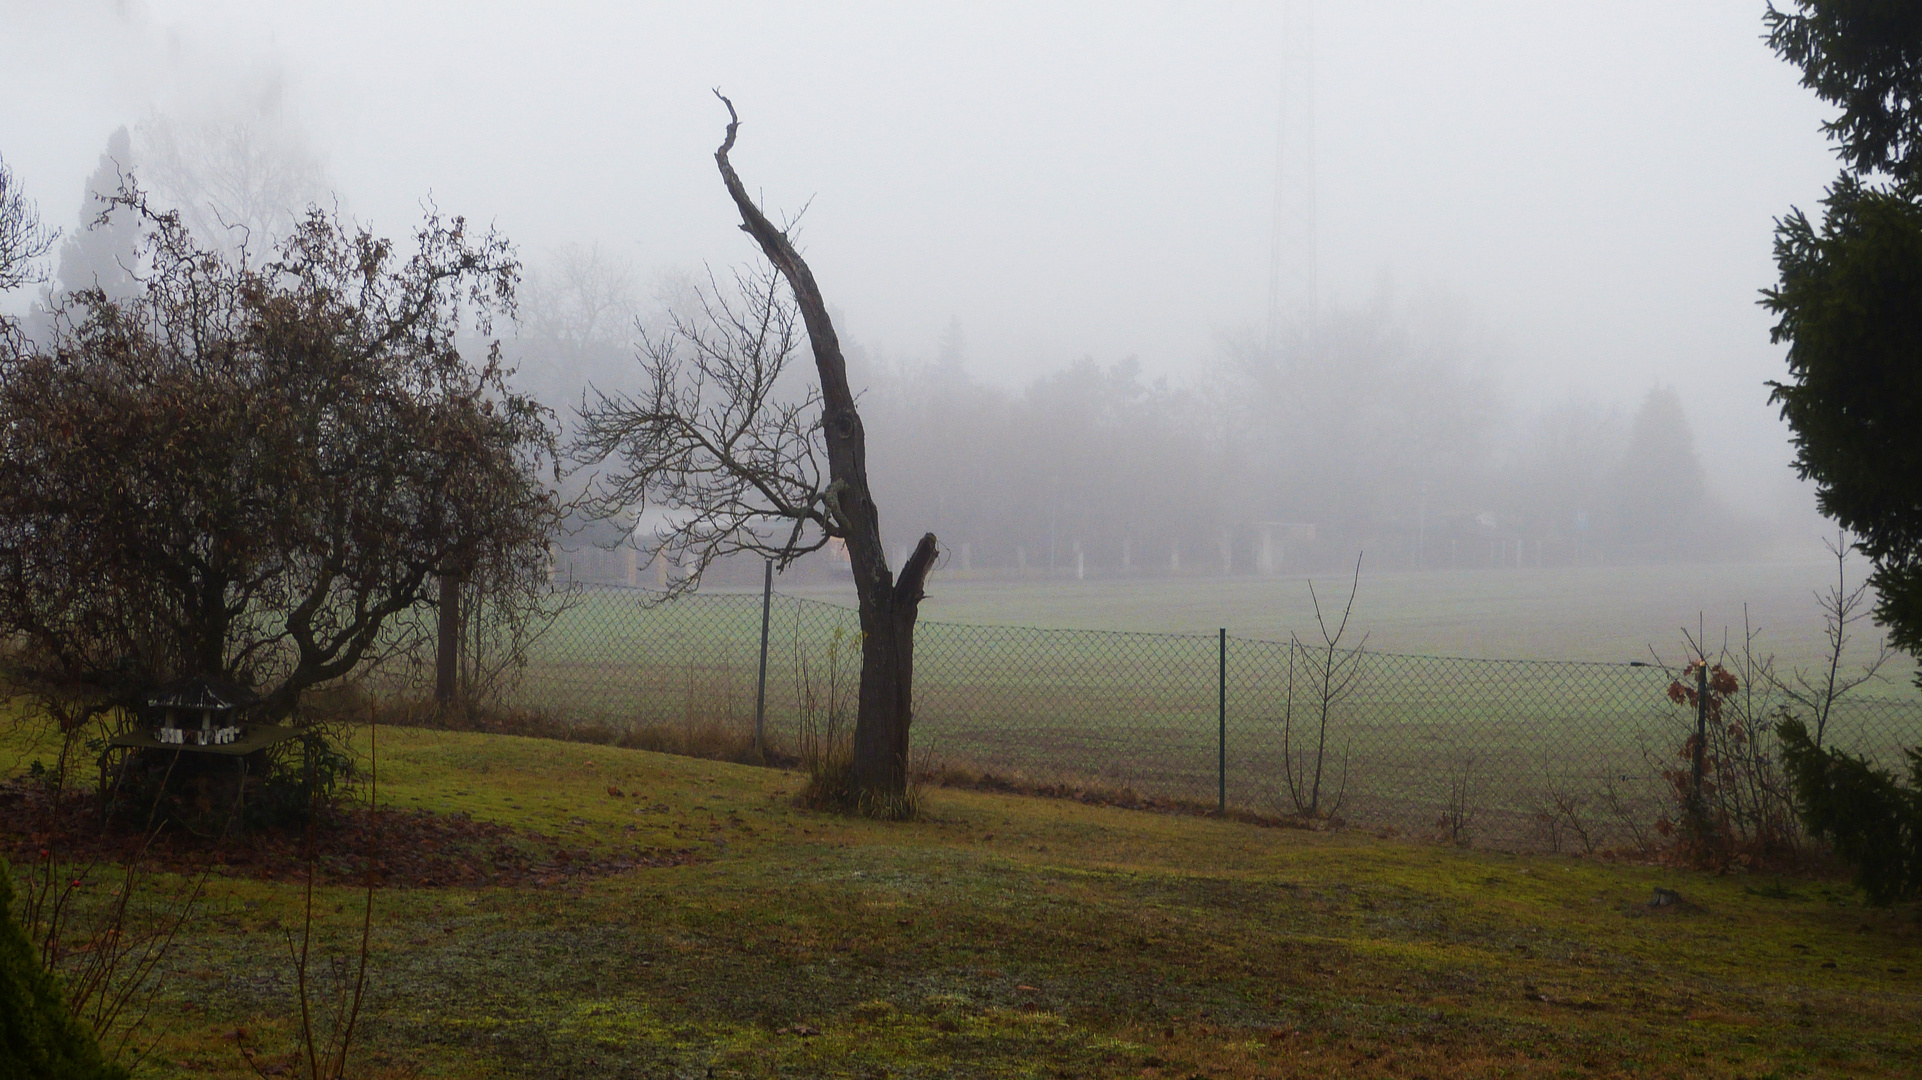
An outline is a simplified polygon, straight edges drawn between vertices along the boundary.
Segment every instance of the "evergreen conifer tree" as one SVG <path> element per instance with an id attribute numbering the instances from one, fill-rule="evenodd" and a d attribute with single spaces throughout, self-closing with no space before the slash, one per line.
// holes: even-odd
<path id="1" fill-rule="evenodd" d="M 29 939 L 13 915 L 10 866 L 0 858 L 0 1077 L 35 1078 L 39 1080 L 125 1080 L 126 1070 L 105 1062 L 93 1034 L 70 1014 L 55 979 L 40 964 Z"/>

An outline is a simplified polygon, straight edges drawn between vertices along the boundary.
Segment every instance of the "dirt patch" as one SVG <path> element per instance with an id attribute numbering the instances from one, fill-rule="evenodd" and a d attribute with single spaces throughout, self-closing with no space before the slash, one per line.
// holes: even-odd
<path id="1" fill-rule="evenodd" d="M 338 808 L 312 830 L 312 861 L 321 883 L 363 885 L 371 868 L 376 884 L 393 888 L 480 887 L 540 888 L 563 885 L 648 868 L 682 865 L 703 859 L 693 848 L 589 849 L 458 813 L 442 815 L 422 810 L 379 810 Z M 163 828 L 152 836 L 101 825 L 97 803 L 85 794 L 56 800 L 30 782 L 0 782 L 0 852 L 17 865 L 34 865 L 50 857 L 69 863 L 118 863 L 143 856 L 153 868 L 178 873 L 212 872 L 225 876 L 273 880 L 304 880 L 308 870 L 309 838 L 304 828 L 255 828 L 222 838 L 196 835 L 180 828 Z"/>

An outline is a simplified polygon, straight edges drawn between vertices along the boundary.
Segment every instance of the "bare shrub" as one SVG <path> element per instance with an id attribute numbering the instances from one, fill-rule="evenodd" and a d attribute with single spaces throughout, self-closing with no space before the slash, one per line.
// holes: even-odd
<path id="1" fill-rule="evenodd" d="M 29 810 L 46 816 L 38 830 L 44 839 L 35 859 L 20 869 L 21 901 L 20 922 L 43 967 L 59 979 L 70 1015 L 89 1027 L 107 1059 L 135 1069 L 153 1045 L 146 1019 L 167 973 L 164 964 L 182 932 L 199 909 L 207 873 L 187 876 L 171 883 L 153 874 L 146 855 L 165 822 L 157 805 L 150 810 L 131 853 L 119 865 L 99 857 L 75 864 L 62 850 L 59 818 L 89 813 L 96 794 L 73 785 L 75 758 L 84 748 L 81 731 L 62 731 L 60 756 L 50 769 L 35 760 L 29 775 L 36 788 L 37 804 Z"/>
<path id="2" fill-rule="evenodd" d="M 1656 833 L 1673 842 L 1675 854 L 1689 863 L 1720 868 L 1772 864 L 1801 858 L 1804 836 L 1795 815 L 1790 785 L 1782 770 L 1774 728 L 1785 706 L 1773 673 L 1773 659 L 1757 652 L 1758 630 L 1748 623 L 1745 611 L 1744 636 L 1733 650 L 1725 641 L 1716 657 L 1709 656 L 1700 634 L 1684 634 L 1690 659 L 1672 678 L 1666 693 L 1692 730 L 1681 741 L 1673 760 L 1660 772 L 1670 791 L 1671 811 L 1655 821 Z"/>
<path id="3" fill-rule="evenodd" d="M 1632 798 L 1622 789 L 1621 784 L 1628 782 L 1628 777 L 1609 776 L 1605 780 L 1600 798 L 1601 806 L 1615 826 L 1629 838 L 1636 852 L 1645 856 L 1653 854 L 1656 848 L 1656 834 L 1643 805 Z"/>
<path id="4" fill-rule="evenodd" d="M 315 953 L 316 908 L 314 891 L 319 868 L 315 821 L 320 817 L 319 784 L 307 785 L 314 801 L 307 816 L 304 859 L 305 871 L 301 924 L 297 937 L 292 929 L 285 930 L 285 939 L 295 978 L 294 1050 L 281 1063 L 264 1060 L 256 1048 L 241 1046 L 240 1053 L 251 1069 L 263 1079 L 280 1073 L 290 1061 L 295 1075 L 314 1080 L 342 1080 L 349 1072 L 350 1057 L 367 1003 L 378 860 L 383 851 L 378 800 L 377 724 L 368 724 L 367 802 L 374 820 L 366 858 L 363 899 L 358 917 L 360 932 L 356 950 L 350 954 L 319 956 Z"/>
<path id="5" fill-rule="evenodd" d="M 1599 848 L 1599 834 L 1588 797 L 1576 795 L 1551 782 L 1539 796 L 1532 818 L 1535 835 L 1555 854 L 1577 848 L 1583 855 L 1592 854 Z"/>
<path id="6" fill-rule="evenodd" d="M 1290 635 L 1289 672 L 1282 727 L 1282 761 L 1286 796 L 1298 816 L 1311 819 L 1336 817 L 1344 800 L 1347 775 L 1347 749 L 1344 743 L 1339 780 L 1331 793 L 1324 789 L 1329 758 L 1330 723 L 1337 708 L 1350 696 L 1360 677 L 1367 635 L 1352 649 L 1341 648 L 1358 590 L 1361 558 L 1358 554 L 1350 593 L 1336 627 L 1330 629 L 1311 580 L 1309 587 L 1322 642 L 1312 647 Z M 1298 749 L 1296 745 L 1295 684 L 1299 672 L 1307 687 L 1304 741 L 1312 745 Z"/>
<path id="7" fill-rule="evenodd" d="M 828 643 L 825 662 L 811 658 L 796 640 L 797 700 L 797 753 L 808 780 L 797 800 L 811 809 L 854 810 L 859 797 L 852 776 L 853 756 L 851 739 L 852 697 L 856 688 L 843 673 L 843 654 L 849 646 L 847 631 L 837 626 Z"/>
<path id="8" fill-rule="evenodd" d="M 1467 846 L 1470 841 L 1470 832 L 1479 807 L 1479 790 L 1474 777 L 1474 758 L 1465 756 L 1448 774 L 1448 792 L 1444 806 L 1435 826 L 1437 839 L 1458 846 Z"/>

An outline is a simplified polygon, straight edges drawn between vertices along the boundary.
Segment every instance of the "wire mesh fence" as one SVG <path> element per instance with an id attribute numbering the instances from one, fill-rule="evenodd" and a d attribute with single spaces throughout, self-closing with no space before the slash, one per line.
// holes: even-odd
<path id="1" fill-rule="evenodd" d="M 1344 651 L 1249 638 L 950 624 L 923 620 L 916 629 L 914 743 L 926 762 L 1029 782 L 1081 785 L 1278 816 L 1309 813 L 1367 827 L 1502 847 L 1558 847 L 1576 833 L 1590 847 L 1628 843 L 1674 805 L 1663 770 L 1677 768 L 1696 717 L 1666 695 L 1673 673 L 1646 665 L 1468 659 Z M 753 725 L 764 612 L 759 594 L 703 594 L 651 606 L 644 591 L 592 586 L 537 645 L 509 702 L 560 718 L 618 726 Z M 769 612 L 765 723 L 771 745 L 794 747 L 806 725 L 851 718 L 860 660 L 857 612 L 836 605 L 775 594 Z M 1829 725 L 1830 743 L 1896 767 L 1902 747 L 1922 744 L 1922 703 L 1857 696 L 1840 703 Z"/>

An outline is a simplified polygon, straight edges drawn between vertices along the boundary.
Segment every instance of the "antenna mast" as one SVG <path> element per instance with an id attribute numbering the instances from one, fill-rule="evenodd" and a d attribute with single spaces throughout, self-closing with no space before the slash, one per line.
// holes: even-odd
<path id="1" fill-rule="evenodd" d="M 1280 54 L 1280 105 L 1277 119 L 1276 166 L 1269 274 L 1269 298 L 1265 345 L 1270 356 L 1279 356 L 1288 328 L 1299 334 L 1303 347 L 1310 347 L 1318 308 L 1316 256 L 1316 195 L 1314 85 L 1314 0 L 1285 0 L 1282 9 L 1282 36 Z"/>

